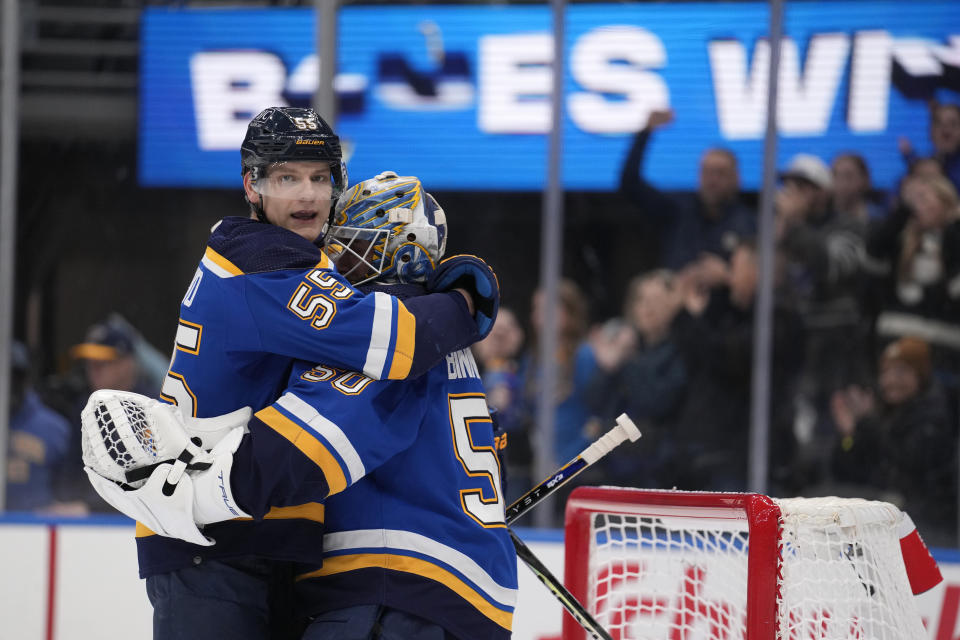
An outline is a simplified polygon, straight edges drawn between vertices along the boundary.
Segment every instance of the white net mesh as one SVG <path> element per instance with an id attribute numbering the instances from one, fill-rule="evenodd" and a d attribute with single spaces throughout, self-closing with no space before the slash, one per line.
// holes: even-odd
<path id="1" fill-rule="evenodd" d="M 781 566 L 771 561 L 753 570 L 767 572 L 771 585 L 777 584 L 777 570 L 781 571 L 776 623 L 748 631 L 748 522 L 745 510 L 726 507 L 698 507 L 628 504 L 620 514 L 614 505 L 591 514 L 586 604 L 615 639 L 726 640 L 749 638 L 753 640 L 915 640 L 925 636 L 903 566 L 897 533 L 900 511 L 885 503 L 832 498 L 775 500 L 783 513 L 779 544 Z"/>
<path id="2" fill-rule="evenodd" d="M 660 507 L 658 516 L 599 514 L 593 516 L 594 535 L 589 574 L 591 600 L 590 606 L 614 638 L 661 638 L 665 639 L 722 638 L 745 638 L 747 567 L 747 524 L 745 520 L 708 520 L 673 516 Z"/>
<path id="3" fill-rule="evenodd" d="M 895 507 L 886 503 L 853 499 L 818 498 L 777 500 L 784 517 L 781 537 L 782 581 L 778 613 L 782 638 L 905 639 L 915 640 L 926 635 L 914 605 L 912 591 L 903 565 L 897 528 L 901 515 Z"/>

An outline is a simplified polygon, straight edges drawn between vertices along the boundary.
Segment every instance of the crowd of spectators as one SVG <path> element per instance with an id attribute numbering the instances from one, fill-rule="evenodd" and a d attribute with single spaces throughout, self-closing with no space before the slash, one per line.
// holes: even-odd
<path id="1" fill-rule="evenodd" d="M 826 160 L 810 154 L 796 154 L 780 171 L 774 206 L 774 297 L 770 391 L 768 492 L 778 496 L 823 495 L 882 498 L 907 510 L 931 544 L 957 546 L 960 413 L 960 105 L 934 104 L 931 108 L 932 157 L 917 157 L 908 141 L 900 141 L 905 174 L 889 195 L 872 188 L 868 160 L 853 151 Z M 722 491 L 747 490 L 754 310 L 759 278 L 757 245 L 758 213 L 744 203 L 736 156 L 725 148 L 704 150 L 696 193 L 667 193 L 643 178 L 643 155 L 651 136 L 674 119 L 670 111 L 655 111 L 633 141 L 623 163 L 619 188 L 658 234 L 659 265 L 629 282 L 620 317 L 587 319 L 576 283 L 564 281 L 558 302 L 561 339 L 554 363 L 558 370 L 555 462 L 564 463 L 627 412 L 645 433 L 641 446 L 618 448 L 584 476 L 584 482 L 655 488 Z M 536 293 L 526 348 L 515 315 L 504 316 L 511 341 L 491 336 L 498 349 L 482 343 L 476 347 L 503 426 L 510 434 L 511 472 L 529 477 L 537 396 L 533 367 L 542 298 Z"/>
<path id="2" fill-rule="evenodd" d="M 800 153 L 781 168 L 774 207 L 775 244 L 768 492 L 774 495 L 841 495 L 883 498 L 908 510 L 930 543 L 957 546 L 960 398 L 960 105 L 938 104 L 931 107 L 931 157 L 918 157 L 909 141 L 901 141 L 904 175 L 890 194 L 872 188 L 868 160 L 852 151 L 827 160 Z M 701 158 L 698 189 L 692 193 L 665 193 L 643 177 L 643 158 L 650 138 L 674 119 L 670 111 L 655 111 L 633 140 L 623 162 L 619 189 L 657 234 L 658 264 L 629 281 L 618 317 L 591 318 L 585 294 L 574 280 L 561 280 L 557 304 L 558 346 L 550 364 L 556 372 L 553 460 L 565 463 L 612 425 L 615 417 L 626 411 L 645 433 L 642 446 L 619 448 L 581 478 L 583 482 L 691 490 L 742 491 L 747 489 L 754 313 L 759 280 L 757 211 L 742 197 L 737 157 L 727 149 L 707 148 Z M 165 361 L 122 318 L 112 317 L 90 328 L 84 341 L 71 350 L 73 366 L 63 373 L 38 381 L 24 346 L 15 344 L 7 480 L 9 509 L 83 515 L 108 508 L 87 484 L 81 466 L 78 419 L 89 392 L 105 387 L 159 396 Z M 527 319 L 504 306 L 489 338 L 475 346 L 490 404 L 510 437 L 506 455 L 511 478 L 508 502 L 532 485 L 539 363 L 538 342 L 546 306 L 542 290 L 534 291 Z"/>
<path id="3" fill-rule="evenodd" d="M 81 342 L 70 349 L 70 364 L 61 372 L 44 378 L 32 369 L 29 351 L 25 345 L 17 341 L 13 342 L 10 434 L 7 467 L 7 510 L 28 511 L 57 516 L 85 516 L 96 512 L 116 512 L 99 497 L 88 481 L 82 466 L 80 416 L 90 394 L 98 389 L 112 389 L 135 392 L 154 397 L 159 396 L 165 360 L 134 328 L 119 315 L 113 314 L 108 319 L 90 326 Z"/>

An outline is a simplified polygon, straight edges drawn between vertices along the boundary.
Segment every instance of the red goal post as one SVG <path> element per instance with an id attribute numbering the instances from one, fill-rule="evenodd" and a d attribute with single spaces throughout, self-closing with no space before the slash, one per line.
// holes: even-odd
<path id="1" fill-rule="evenodd" d="M 925 637 L 900 550 L 902 512 L 887 503 L 843 498 L 776 499 L 760 494 L 646 490 L 615 487 L 579 487 L 568 498 L 565 522 L 565 585 L 616 640 L 638 639 L 689 640 L 914 640 Z M 584 639 L 583 628 L 564 615 L 563 640 Z"/>

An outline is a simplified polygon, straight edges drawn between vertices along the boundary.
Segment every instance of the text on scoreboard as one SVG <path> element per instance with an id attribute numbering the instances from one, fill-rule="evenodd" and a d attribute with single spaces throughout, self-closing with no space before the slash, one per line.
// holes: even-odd
<path id="1" fill-rule="evenodd" d="M 433 190 L 541 190 L 546 177 L 547 134 L 550 130 L 553 44 L 549 6 L 432 6 L 345 6 L 339 12 L 336 79 L 337 129 L 349 152 L 349 174 L 358 180 L 387 169 L 419 177 Z M 725 146 L 738 155 L 745 189 L 757 188 L 761 175 L 770 53 L 766 3 L 577 4 L 567 8 L 564 47 L 562 173 L 567 189 L 613 190 L 632 134 L 643 126 L 652 109 L 673 108 L 676 120 L 652 138 L 644 175 L 663 188 L 694 189 L 700 155 L 707 146 Z M 896 139 L 906 135 L 921 152 L 929 150 L 927 100 L 960 101 L 960 2 L 916 1 L 797 3 L 787 5 L 779 77 L 778 129 L 780 162 L 799 152 L 815 153 L 827 161 L 840 152 L 858 151 L 868 159 L 876 186 L 891 187 L 904 170 Z M 148 186 L 239 187 L 239 147 L 247 122 L 266 105 L 310 105 L 319 84 L 315 13 L 309 9 L 149 9 L 144 12 L 142 26 L 139 177 Z"/>

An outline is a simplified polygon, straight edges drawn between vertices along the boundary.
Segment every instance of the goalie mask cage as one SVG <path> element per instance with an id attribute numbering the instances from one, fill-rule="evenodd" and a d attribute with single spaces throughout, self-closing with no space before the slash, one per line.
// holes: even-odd
<path id="1" fill-rule="evenodd" d="M 647 490 L 612 487 L 579 487 L 567 501 L 565 524 L 565 584 L 616 640 L 916 640 L 927 637 L 913 599 L 902 557 L 897 529 L 902 512 L 886 503 L 855 499 L 827 498 L 772 499 L 765 495 Z M 562 640 L 585 639 L 584 630 L 569 616 L 564 615 Z"/>

